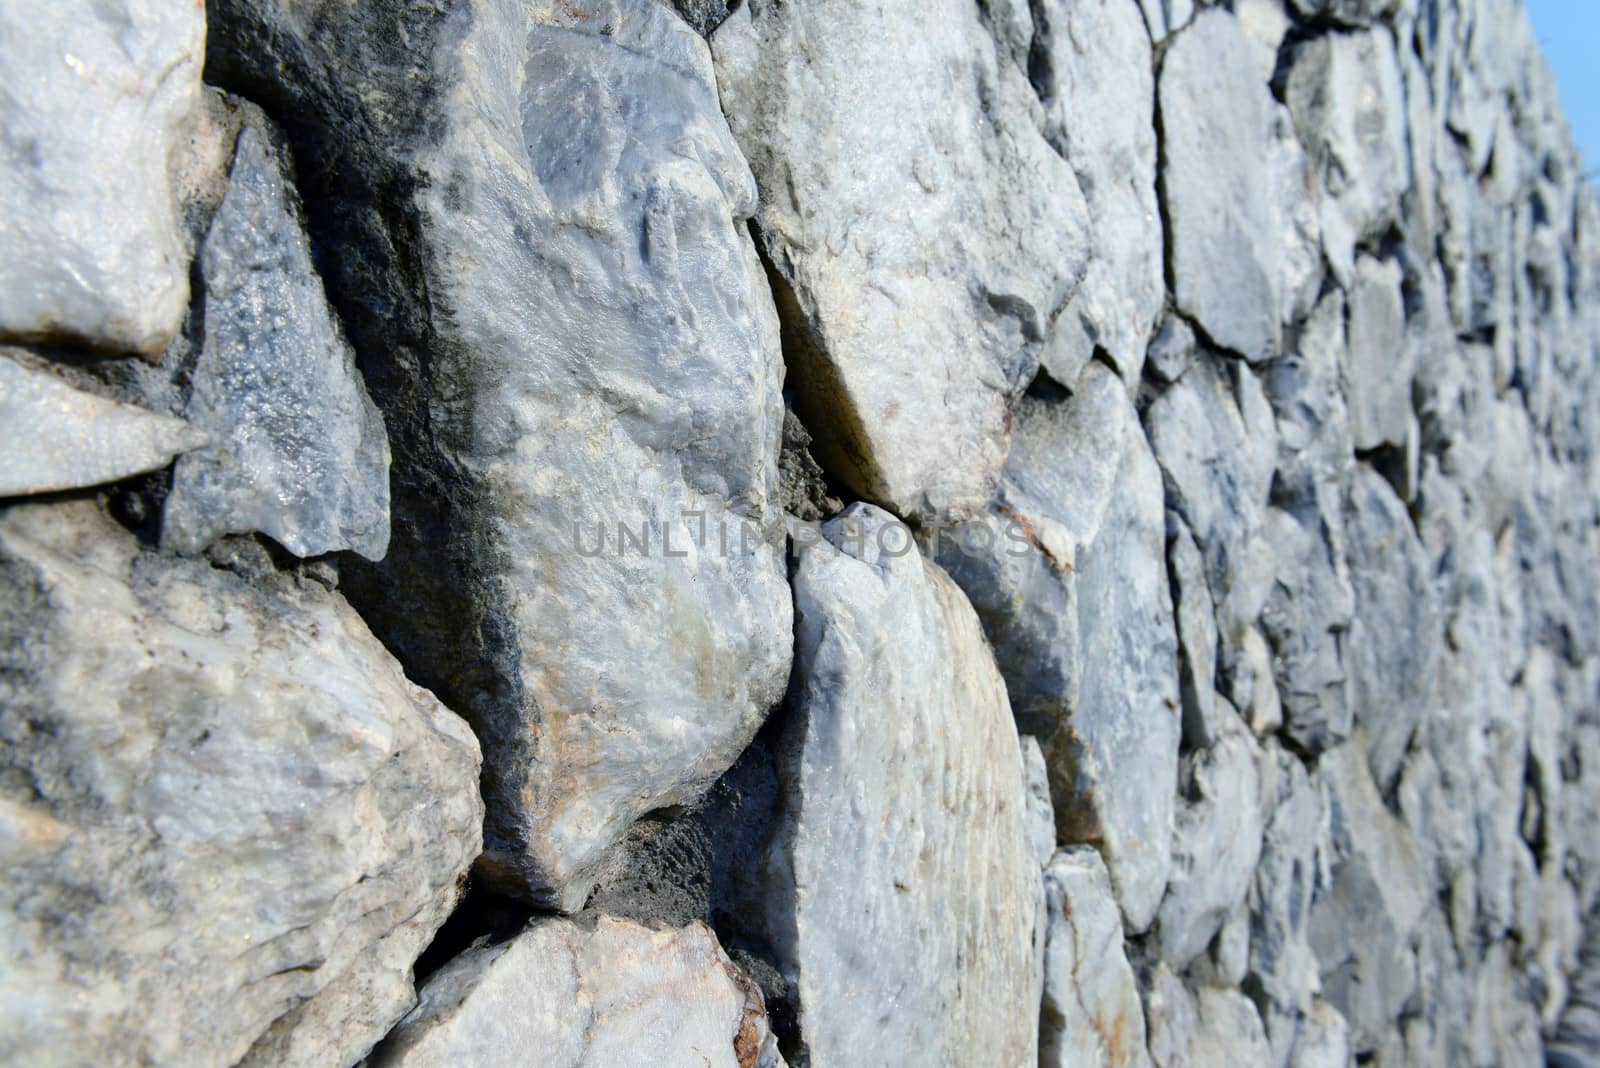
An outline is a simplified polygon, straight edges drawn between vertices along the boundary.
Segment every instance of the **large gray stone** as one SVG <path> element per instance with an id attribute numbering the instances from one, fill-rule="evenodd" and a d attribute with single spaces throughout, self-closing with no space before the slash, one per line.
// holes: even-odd
<path id="1" fill-rule="evenodd" d="M 375 1068 L 513 1067 L 532 1063 L 553 1068 L 612 1065 L 676 1064 L 730 1068 L 775 1068 L 780 1064 L 759 989 L 732 964 L 708 926 L 652 928 L 630 920 L 601 916 L 586 923 L 560 918 L 537 919 L 512 939 L 496 943 L 480 942 L 447 963 L 424 984 L 417 1007 L 397 1026 L 368 1062 Z"/>
<path id="2" fill-rule="evenodd" d="M 1261 750 L 1243 723 L 1230 710 L 1213 745 L 1187 759 L 1185 771 L 1186 799 L 1179 805 L 1173 837 L 1171 873 L 1157 919 L 1160 958 L 1179 969 L 1203 952 L 1249 889 L 1262 849 Z"/>
<path id="3" fill-rule="evenodd" d="M 1350 574 L 1356 599 L 1348 637 L 1349 693 L 1355 722 L 1367 728 L 1371 770 L 1380 790 L 1387 791 L 1395 779 L 1414 732 L 1428 707 L 1444 637 L 1429 561 L 1405 506 L 1380 474 L 1363 464 L 1357 470 L 1352 487 L 1348 545 Z"/>
<path id="4" fill-rule="evenodd" d="M 382 559 L 389 541 L 389 446 L 382 419 L 367 394 L 316 275 L 288 186 L 286 166 L 265 127 L 247 122 L 238 138 L 229 185 L 200 254 L 205 286 L 204 343 L 190 378 L 186 418 L 212 435 L 212 444 L 185 456 L 177 465 L 162 524 L 162 544 L 181 552 L 198 552 L 224 533 L 263 532 L 301 558 L 349 548 L 372 560 Z"/>
<path id="5" fill-rule="evenodd" d="M 1092 847 L 1077 847 L 1056 853 L 1045 870 L 1045 889 L 1048 915 L 1039 1063 L 1046 1068 L 1119 1068 L 1149 1065 L 1142 1004 L 1132 970 L 1125 955 L 1121 917 L 1104 863 Z"/>
<path id="6" fill-rule="evenodd" d="M 1107 864 L 1129 930 L 1144 931 L 1154 917 L 1168 876 L 1181 723 L 1176 637 L 1165 557 L 1164 516 L 1160 471 L 1135 421 L 1129 421 L 1114 493 L 1095 541 L 1078 556 L 1078 623 L 1083 654 L 1079 700 L 1049 754 L 1059 835 L 1064 842 L 1096 842 Z"/>
<path id="7" fill-rule="evenodd" d="M 1407 827 L 1386 809 L 1370 775 L 1359 737 L 1324 754 L 1317 765 L 1330 823 L 1332 884 L 1313 905 L 1307 933 L 1321 969 L 1323 996 L 1349 1020 L 1354 1048 L 1359 1052 L 1374 1050 L 1414 990 L 1416 967 L 1411 941 L 1431 898 L 1421 855 Z"/>
<path id="8" fill-rule="evenodd" d="M 935 557 L 964 590 L 982 620 L 1002 672 L 1019 726 L 1049 748 L 1061 723 L 1077 704 L 1081 662 L 1078 620 L 1078 555 L 1096 537 L 1112 496 L 1121 461 L 1123 436 L 1134 415 L 1118 377 L 1101 363 L 1091 363 L 1079 377 L 1074 395 L 1061 402 L 1025 398 L 1017 407 L 1011 450 L 996 499 L 985 516 L 949 529 L 930 530 Z"/>
<path id="9" fill-rule="evenodd" d="M 1361 32 L 1320 34 L 1305 42 L 1295 53 L 1283 94 L 1309 163 L 1325 193 L 1322 231 L 1328 260 L 1341 279 L 1348 279 L 1354 265 L 1354 247 L 1361 240 L 1377 237 L 1394 218 L 1411 179 L 1404 93 L 1393 35 L 1386 27 Z"/>
<path id="10" fill-rule="evenodd" d="M 187 302 L 189 253 L 180 235 L 169 165 L 187 118 L 200 101 L 205 19 L 201 5 L 160 0 L 64 0 L 44 6 L 12 0 L 0 6 L 0 140 L 8 147 L 0 161 L 0 336 L 21 340 L 64 340 L 110 350 L 159 355 L 179 328 Z"/>
<path id="11" fill-rule="evenodd" d="M 782 555 L 756 528 L 775 522 L 776 464 L 782 413 L 777 319 L 743 221 L 755 210 L 755 183 L 721 115 L 708 48 L 669 8 L 647 1 L 512 4 L 463 0 L 441 7 L 321 5 L 314 20 L 281 0 L 217 0 L 207 71 L 274 107 L 304 160 L 301 187 L 341 198 L 312 209 L 329 281 L 392 437 L 393 538 L 381 567 L 343 565 L 342 585 L 413 675 L 465 714 L 484 741 L 487 818 L 481 876 L 499 889 L 566 910 L 580 906 L 600 862 L 637 816 L 693 798 L 733 762 L 784 690 L 793 639 Z"/>
<path id="12" fill-rule="evenodd" d="M 232 1064 L 251 1051 L 254 1064 L 353 1064 L 413 1003 L 410 966 L 448 914 L 481 841 L 477 743 L 463 722 L 411 682 L 337 595 L 269 573 L 251 581 L 209 565 L 146 553 L 90 502 L 14 506 L 0 517 L 0 582 L 4 585 L 0 817 L 6 909 L 0 919 L 0 1059 L 29 1064 Z"/>
<path id="13" fill-rule="evenodd" d="M 1040 135 L 1026 70 L 981 21 L 979 7 L 965 0 L 875 0 L 833 7 L 777 3 L 744 4 L 712 37 L 722 104 L 762 190 L 757 224 L 787 327 L 792 333 L 791 384 L 800 413 L 817 437 L 817 459 L 859 493 L 904 516 L 976 511 L 989 501 L 1007 452 L 1007 399 L 1030 379 L 1041 349 L 1084 270 L 1089 244 L 1088 212 L 1072 170 Z"/>
<path id="14" fill-rule="evenodd" d="M 1046 108 L 1045 132 L 1050 142 L 1073 167 L 1093 224 L 1093 249 L 1085 277 L 1059 321 L 1056 339 L 1044 350 L 1043 363 L 1051 377 L 1070 385 L 1097 349 L 1107 355 L 1131 387 L 1138 383 L 1148 338 L 1164 302 L 1162 224 L 1155 193 L 1154 89 L 1150 37 L 1135 5 L 1127 0 L 1057 0 L 1037 5 L 1030 75 Z"/>
<path id="15" fill-rule="evenodd" d="M 1275 580 L 1261 616 L 1261 628 L 1273 648 L 1273 665 L 1287 734 L 1308 751 L 1319 752 L 1347 738 L 1354 724 L 1347 646 L 1354 606 L 1354 589 L 1323 524 L 1315 517 L 1308 523 L 1279 508 L 1271 507 L 1263 524 L 1263 539 L 1272 546 L 1276 564 Z"/>
<path id="16" fill-rule="evenodd" d="M 1039 982 L 1033 939 L 1043 890 L 1027 835 L 1025 776 L 1004 687 L 975 615 L 954 583 L 914 549 L 907 529 L 873 506 L 856 504 L 822 527 L 824 539 L 802 550 L 794 577 L 797 616 L 795 677 L 779 763 L 783 816 L 765 860 L 764 908 L 769 937 L 798 1003 L 801 1038 L 816 1067 L 858 1063 L 868 1050 L 925 1064 L 1030 1063 L 1037 1057 Z"/>
<path id="17" fill-rule="evenodd" d="M 1102 850 L 1131 929 L 1148 926 L 1165 883 L 1180 724 L 1175 631 L 1166 565 L 1161 480 L 1118 376 L 1101 362 L 1086 368 L 1072 397 L 1060 402 L 1029 398 L 1020 408 L 1013 446 L 996 502 L 987 516 L 939 537 L 938 558 L 969 596 L 993 644 L 1020 728 L 1037 737 L 1045 754 L 1061 841 L 1095 843 Z"/>
<path id="18" fill-rule="evenodd" d="M 1266 823 L 1259 862 L 1253 873 L 1248 899 L 1251 919 L 1251 933 L 1248 970 L 1252 984 L 1277 1013 L 1293 1018 L 1312 1012 L 1312 1000 L 1319 983 L 1319 965 L 1308 941 L 1308 924 L 1313 896 L 1329 882 L 1322 865 L 1328 850 L 1328 825 L 1322 792 L 1312 782 L 1302 762 L 1284 750 L 1273 746 L 1267 753 L 1273 765 L 1270 795 L 1271 814 Z"/>
<path id="19" fill-rule="evenodd" d="M 1315 220 L 1300 217 L 1298 206 L 1305 190 L 1304 161 L 1265 80 L 1258 76 L 1253 47 L 1230 12 L 1213 9 L 1202 12 L 1190 27 L 1176 36 L 1162 60 L 1159 81 L 1162 181 L 1169 227 L 1169 267 L 1176 306 L 1194 318 L 1212 342 L 1257 362 L 1279 355 L 1283 317 L 1299 300 L 1318 264 L 1300 248 Z"/>
<path id="20" fill-rule="evenodd" d="M 187 422 L 74 388 L 50 373 L 0 354 L 0 497 L 60 491 L 94 486 L 165 467 L 179 454 L 206 444 L 210 437 Z"/>
<path id="21" fill-rule="evenodd" d="M 1270 409 L 1247 402 L 1260 388 L 1251 372 L 1236 361 L 1206 353 L 1181 378 L 1158 395 L 1144 412 L 1144 425 L 1164 477 L 1170 504 L 1189 528 L 1206 562 L 1206 575 L 1222 629 L 1251 622 L 1259 612 L 1259 593 L 1248 579 L 1252 542 L 1269 500 L 1276 452 L 1275 422 Z"/>

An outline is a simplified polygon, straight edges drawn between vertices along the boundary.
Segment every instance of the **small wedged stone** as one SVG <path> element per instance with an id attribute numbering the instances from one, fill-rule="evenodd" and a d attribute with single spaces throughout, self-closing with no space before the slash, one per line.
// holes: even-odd
<path id="1" fill-rule="evenodd" d="M 1169 513 L 1167 560 L 1172 591 L 1180 655 L 1180 685 L 1183 713 L 1184 742 L 1191 748 L 1204 748 L 1216 740 L 1219 727 L 1216 703 L 1217 624 L 1203 559 L 1186 524 L 1175 513 Z"/>
<path id="2" fill-rule="evenodd" d="M 1087 264 L 1090 236 L 1088 209 L 1072 169 L 1042 137 L 1027 72 L 967 0 L 872 0 L 835 8 L 773 3 L 743 5 L 712 35 L 721 104 L 760 186 L 757 228 L 790 337 L 790 386 L 802 417 L 816 434 L 818 461 L 859 493 L 902 516 L 926 519 L 977 512 L 991 497 L 1007 452 L 1007 401 L 1028 382 Z M 893 42 L 893 62 L 885 62 L 884 42 Z"/>
<path id="3" fill-rule="evenodd" d="M 43 6 L 12 2 L 0 7 L 0 143 L 10 146 L 0 161 L 0 337 L 25 341 L 67 341 L 105 350 L 159 356 L 179 329 L 188 299 L 189 251 L 182 240 L 169 166 L 188 118 L 200 102 L 205 19 L 202 5 L 161 0 L 63 0 Z"/>
<path id="4" fill-rule="evenodd" d="M 1274 1061 L 1260 1016 L 1254 1004 L 1238 991 L 1204 985 L 1191 993 L 1163 962 L 1157 965 L 1145 995 L 1150 1058 L 1155 1068 L 1270 1068 Z"/>
<path id="5" fill-rule="evenodd" d="M 350 549 L 373 561 L 383 558 L 389 542 L 389 446 L 382 418 L 368 396 L 311 262 L 309 244 L 299 224 L 286 164 L 268 129 L 248 120 L 237 139 L 229 185 L 199 256 L 205 286 L 204 342 L 190 378 L 185 418 L 211 434 L 212 444 L 185 456 L 177 465 L 161 524 L 163 545 L 181 553 L 196 554 L 223 534 L 261 531 L 301 558 Z"/>
<path id="6" fill-rule="evenodd" d="M 450 912 L 482 839 L 478 743 L 462 721 L 410 681 L 346 603 L 314 582 L 300 586 L 268 569 L 252 581 L 206 564 L 148 553 L 91 502 L 14 505 L 0 516 L 0 627 L 7 652 L 0 680 L 0 843 L 5 912 L 0 924 L 0 1059 L 28 1064 L 225 1063 L 354 1064 L 413 1004 L 410 967 Z"/>
<path id="7" fill-rule="evenodd" d="M 206 445 L 211 439 L 205 432 L 182 420 L 76 389 L 49 372 L 17 362 L 0 351 L 0 498 L 91 487 L 165 467 L 182 453 Z"/>
<path id="8" fill-rule="evenodd" d="M 1045 899 L 1048 913 L 1039 1064 L 1048 1068 L 1138 1068 L 1149 1065 L 1143 1010 L 1135 978 L 1124 951 L 1121 916 L 1104 863 L 1092 847 L 1076 847 L 1056 853 L 1045 869 Z"/>
<path id="9" fill-rule="evenodd" d="M 802 549 L 793 579 L 796 602 L 796 667 L 779 759 L 783 817 L 764 859 L 762 902 L 767 934 L 797 1000 L 801 1041 L 817 1068 L 858 1063 L 864 1050 L 904 1050 L 930 1063 L 1031 1063 L 1037 1058 L 1039 975 L 1034 940 L 1043 891 L 1029 836 L 1024 768 L 1004 686 L 976 616 L 955 584 L 916 550 L 908 529 L 874 506 L 856 503 L 822 527 L 822 540 Z"/>
<path id="10" fill-rule="evenodd" d="M 421 989 L 418 1003 L 367 1062 L 374 1068 L 511 1068 L 532 1063 L 551 1068 L 578 1068 L 585 1065 L 679 1064 L 725 1068 L 777 1068 L 781 1065 L 760 992 L 730 960 L 709 928 L 699 922 L 682 928 L 646 926 L 635 921 L 601 916 L 587 923 L 563 918 L 538 919 L 511 939 L 497 943 L 480 941 L 435 972 Z"/>

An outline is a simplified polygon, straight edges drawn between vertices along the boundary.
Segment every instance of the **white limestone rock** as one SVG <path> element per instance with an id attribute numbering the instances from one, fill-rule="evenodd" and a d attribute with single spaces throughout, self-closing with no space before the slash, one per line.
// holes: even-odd
<path id="1" fill-rule="evenodd" d="M 1028 834 L 1025 774 L 1003 684 L 974 612 L 953 582 L 915 549 L 908 530 L 871 505 L 855 504 L 822 527 L 823 540 L 802 549 L 795 573 L 796 673 L 779 761 L 783 816 L 765 860 L 764 910 L 769 936 L 798 1004 L 801 1038 L 815 1067 L 856 1064 L 866 1050 L 913 1051 L 925 1063 L 1032 1063 L 1037 1056 L 1039 981 L 1033 941 L 1043 891 Z"/>
<path id="2" fill-rule="evenodd" d="M 76 389 L 49 372 L 0 354 L 0 498 L 90 487 L 166 467 L 178 455 L 209 443 L 208 434 L 182 420 Z"/>
<path id="3" fill-rule="evenodd" d="M 302 185 L 336 191 L 340 208 L 322 216 L 330 279 L 392 439 L 393 537 L 381 566 L 343 561 L 340 584 L 414 676 L 464 713 L 484 741 L 487 820 L 479 875 L 498 889 L 562 911 L 579 908 L 609 850 L 643 813 L 692 800 L 736 759 L 785 688 L 792 645 L 792 606 L 775 529 L 782 370 L 775 311 L 744 223 L 756 208 L 755 183 L 721 113 L 708 47 L 673 11 L 651 0 L 509 3 L 469 0 L 426 10 L 405 5 L 330 5 L 312 21 L 278 0 L 215 0 L 208 68 L 278 97 L 276 111 L 294 138 L 312 137 L 321 149 L 300 156 Z"/>
<path id="4" fill-rule="evenodd" d="M 1173 837 L 1171 874 L 1157 918 L 1160 958 L 1175 968 L 1182 968 L 1203 952 L 1248 892 L 1262 849 L 1261 749 L 1243 723 L 1230 710 L 1213 744 L 1189 758 L 1186 768 L 1187 799 L 1180 803 Z"/>
<path id="5" fill-rule="evenodd" d="M 0 824 L 5 908 L 0 927 L 0 1060 L 41 1065 L 176 1063 L 354 1064 L 412 1005 L 411 964 L 447 916 L 480 845 L 479 746 L 465 724 L 406 676 L 338 595 L 270 573 L 251 581 L 206 564 L 150 554 L 88 501 L 52 505 L 15 505 L 0 516 L 0 581 L 8 592 L 0 618 L 8 664 L 0 685 L 0 736 L 6 738 Z"/>
<path id="6" fill-rule="evenodd" d="M 1045 870 L 1045 890 L 1048 915 L 1039 1064 L 1048 1068 L 1141 1068 L 1149 1065 L 1143 1011 L 1135 978 L 1124 951 L 1121 917 L 1104 863 L 1092 847 L 1076 847 L 1056 853 Z"/>
<path id="7" fill-rule="evenodd" d="M 1354 247 L 1361 240 L 1376 237 L 1393 221 L 1411 179 L 1404 92 L 1393 35 L 1385 26 L 1354 33 L 1324 33 L 1310 39 L 1296 53 L 1285 84 L 1285 99 L 1311 168 L 1325 193 L 1322 233 L 1329 262 L 1340 279 L 1349 279 L 1354 266 Z"/>
<path id="8" fill-rule="evenodd" d="M 205 20 L 201 5 L 160 0 L 62 0 L 45 5 L 9 0 L 0 9 L 0 143 L 10 146 L 0 160 L 0 337 L 12 340 L 67 341 L 106 350 L 158 356 L 178 331 L 188 300 L 189 251 L 180 235 L 170 165 L 187 119 L 200 102 Z"/>
<path id="9" fill-rule="evenodd" d="M 1040 5 L 1030 75 L 1046 109 L 1045 132 L 1051 143 L 1072 166 L 1092 220 L 1093 246 L 1085 278 L 1058 322 L 1057 336 L 1043 352 L 1043 367 L 1059 382 L 1070 385 L 1098 349 L 1108 357 L 1132 389 L 1139 381 L 1146 345 L 1164 300 L 1162 223 L 1155 193 L 1154 83 L 1149 35 L 1134 4 L 1124 0 L 1054 0 Z"/>
<path id="10" fill-rule="evenodd" d="M 794 337 L 790 384 L 822 465 L 861 494 L 908 518 L 972 513 L 993 494 L 1007 452 L 1007 400 L 1027 382 L 1085 268 L 1089 250 L 1088 211 L 1072 169 L 1042 137 L 1027 73 L 981 21 L 978 6 L 962 0 L 875 0 L 840 6 L 764 3 L 744 5 L 712 36 L 721 102 L 761 189 L 757 223 L 783 315 Z"/>
<path id="11" fill-rule="evenodd" d="M 373 1068 L 511 1068 L 531 1063 L 557 1068 L 593 1065 L 676 1064 L 730 1068 L 776 1068 L 781 1065 L 759 990 L 733 964 L 706 925 L 653 928 L 634 921 L 601 916 L 586 923 L 562 918 L 537 919 L 515 937 L 499 943 L 480 942 L 448 962 L 423 985 L 417 1007 L 399 1024 L 369 1060 Z"/>
<path id="12" fill-rule="evenodd" d="M 1159 79 L 1162 183 L 1169 226 L 1169 268 L 1175 304 L 1197 322 L 1211 342 L 1257 362 L 1280 355 L 1284 314 L 1315 293 L 1313 273 L 1320 267 L 1304 246 L 1316 222 L 1298 209 L 1306 190 L 1305 162 L 1266 81 L 1258 75 L 1254 49 L 1231 12 L 1209 8 L 1172 41 L 1162 62 Z"/>

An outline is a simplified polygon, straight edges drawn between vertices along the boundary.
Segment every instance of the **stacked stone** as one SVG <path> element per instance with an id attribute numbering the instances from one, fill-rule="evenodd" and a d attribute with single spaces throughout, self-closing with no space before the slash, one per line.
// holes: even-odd
<path id="1" fill-rule="evenodd" d="M 143 0 L 1 0 L 0 365 L 0 854 L 0 1059 L 28 1064 L 581 1065 L 1491 1065 L 1598 1062 L 1594 945 L 1600 917 L 1600 215 L 1518 0 L 851 0 L 436 0 L 212 0 L 203 6 Z"/>

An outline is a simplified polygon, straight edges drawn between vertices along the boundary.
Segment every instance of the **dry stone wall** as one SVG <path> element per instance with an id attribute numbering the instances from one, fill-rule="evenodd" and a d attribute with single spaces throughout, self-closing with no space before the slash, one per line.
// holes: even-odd
<path id="1" fill-rule="evenodd" d="M 34 1065 L 807 1065 L 1296 1066 L 1600 1065 L 1600 211 L 1518 0 L 62 0 L 0 0 L 0 1061 Z"/>

